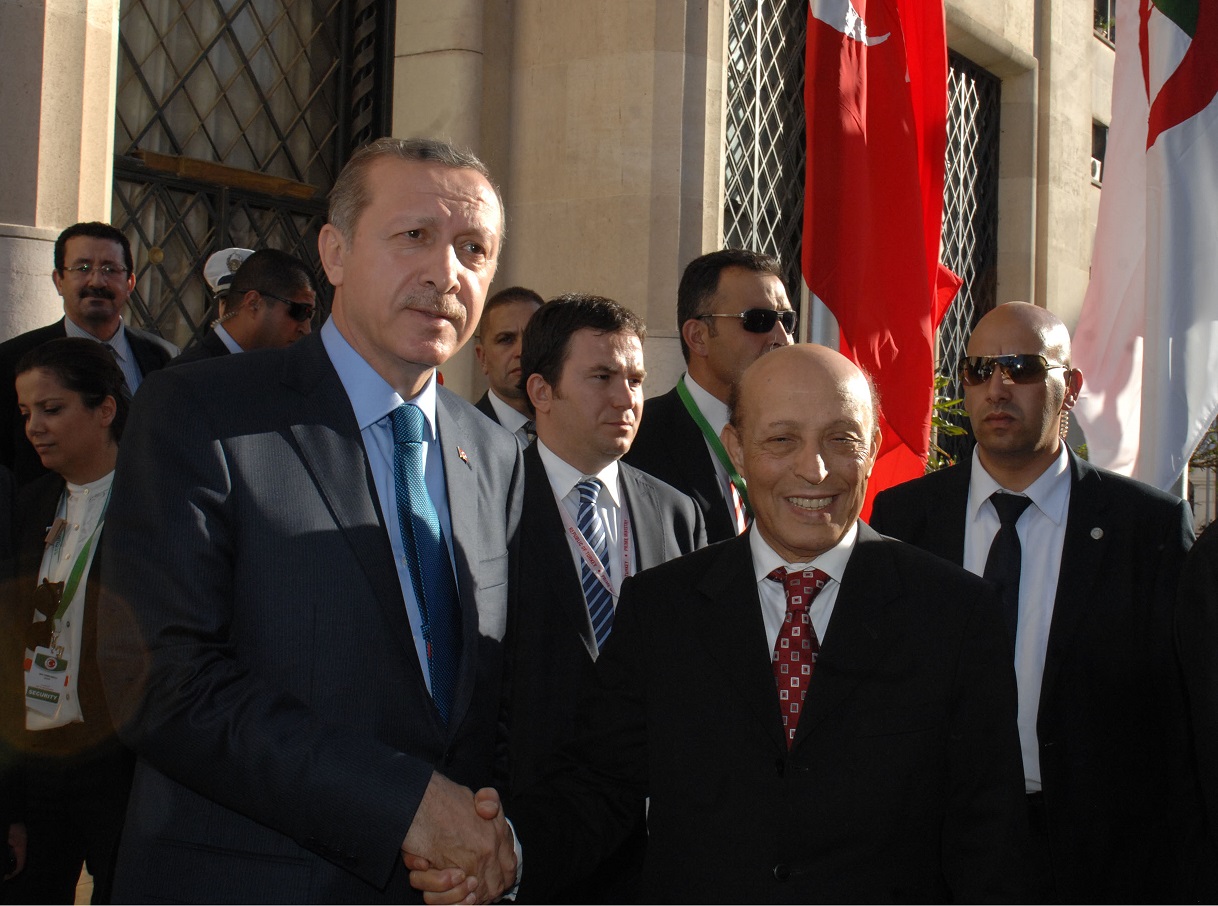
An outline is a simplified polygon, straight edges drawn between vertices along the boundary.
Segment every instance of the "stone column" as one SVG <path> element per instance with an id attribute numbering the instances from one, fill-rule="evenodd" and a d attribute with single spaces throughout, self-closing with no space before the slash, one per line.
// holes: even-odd
<path id="1" fill-rule="evenodd" d="M 61 317 L 62 307 L 51 281 L 54 239 L 63 228 L 77 221 L 109 219 L 112 183 L 119 0 L 6 0 L 0 6 L 0 59 L 5 60 L 2 87 L 6 105 L 6 127 L 0 131 L 0 157 L 8 168 L 0 188 L 0 340 Z"/>

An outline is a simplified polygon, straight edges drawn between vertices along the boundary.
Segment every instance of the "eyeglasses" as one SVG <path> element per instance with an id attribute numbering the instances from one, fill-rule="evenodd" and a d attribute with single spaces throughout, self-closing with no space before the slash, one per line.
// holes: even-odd
<path id="1" fill-rule="evenodd" d="M 79 274 L 84 278 L 95 272 L 107 279 L 119 276 L 124 276 L 129 272 L 126 267 L 110 264 L 95 265 L 88 263 L 83 263 L 75 265 L 64 267 L 63 271 Z"/>
<path id="2" fill-rule="evenodd" d="M 1005 379 L 1015 384 L 1033 384 L 1043 380 L 1050 369 L 1060 368 L 1069 370 L 1065 364 L 1050 364 L 1044 356 L 1039 354 L 1009 354 L 1005 355 L 970 357 L 963 359 L 960 370 L 961 381 L 967 386 L 975 386 L 987 383 L 991 378 L 996 367 L 1000 369 Z"/>
<path id="3" fill-rule="evenodd" d="M 744 330 L 751 333 L 763 334 L 771 332 L 777 322 L 781 321 L 786 334 L 793 334 L 797 321 L 797 313 L 791 309 L 778 310 L 767 308 L 752 308 L 737 314 L 726 314 L 716 313 L 701 315 L 698 319 L 715 318 L 730 318 L 739 319 Z"/>
<path id="4" fill-rule="evenodd" d="M 281 302 L 288 306 L 287 314 L 292 319 L 298 322 L 304 322 L 309 320 L 313 317 L 315 310 L 314 304 L 287 299 L 261 290 L 257 290 L 261 296 Z"/>

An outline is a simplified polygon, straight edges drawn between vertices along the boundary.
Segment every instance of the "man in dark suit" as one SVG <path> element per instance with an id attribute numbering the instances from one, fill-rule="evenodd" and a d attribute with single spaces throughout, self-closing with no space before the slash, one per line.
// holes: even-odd
<path id="1" fill-rule="evenodd" d="M 526 486 L 520 538 L 529 558 L 521 565 L 519 602 L 511 626 L 512 687 L 509 750 L 513 791 L 523 790 L 545 776 L 556 751 L 573 737 L 576 707 L 581 695 L 594 683 L 594 661 L 612 629 L 613 602 L 625 577 L 701 547 L 706 543 L 700 512 L 686 495 L 618 460 L 632 442 L 642 410 L 644 324 L 637 316 L 611 299 L 569 294 L 539 308 L 524 332 L 521 373 L 536 415 L 537 441 L 525 451 Z M 642 809 L 631 841 L 590 881 L 555 895 L 563 902 L 619 902 L 632 901 L 646 840 Z M 603 564 L 581 532 L 581 484 L 597 482 L 597 495 L 587 494 L 604 538 Z M 601 583 L 598 567 L 604 565 L 606 582 Z"/>
<path id="2" fill-rule="evenodd" d="M 172 364 L 177 365 L 262 348 L 283 348 L 309 334 L 315 310 L 316 296 L 313 278 L 304 262 L 288 253 L 275 249 L 263 249 L 252 253 L 244 260 L 225 286 L 220 302 L 220 316 L 197 344 L 177 357 Z M 225 252 L 236 253 L 243 250 L 231 249 Z"/>
<path id="3" fill-rule="evenodd" d="M 735 536 L 745 527 L 748 501 L 719 438 L 727 419 L 727 401 L 731 385 L 746 368 L 762 354 L 791 342 L 796 316 L 788 301 L 779 262 L 772 257 L 745 250 L 727 249 L 698 257 L 687 266 L 678 289 L 677 322 L 687 371 L 671 391 L 647 402 L 647 416 L 625 461 L 691 496 L 702 511 L 711 543 Z"/>
<path id="4" fill-rule="evenodd" d="M 532 315 L 543 303 L 541 296 L 531 289 L 514 286 L 497 292 L 488 299 L 476 338 L 475 353 L 488 382 L 488 389 L 475 404 L 478 410 L 516 435 L 522 446 L 528 446 L 535 434 L 526 394 L 521 379 L 520 365 L 522 339 L 525 327 Z"/>
<path id="5" fill-rule="evenodd" d="M 1182 500 L 1080 461 L 1061 439 L 1063 421 L 1082 387 L 1082 373 L 1071 367 L 1069 334 L 1059 318 L 1034 305 L 1012 302 L 992 310 L 974 327 L 962 369 L 965 402 L 978 443 L 972 459 L 878 494 L 871 522 L 880 531 L 915 544 L 976 573 L 992 574 L 991 548 L 1000 549 L 1001 508 L 1014 496 L 1023 511 L 1008 515 L 1015 527 L 1019 561 L 1004 589 L 1020 696 L 1019 722 L 1033 846 L 1029 879 L 1034 898 L 1049 902 L 1177 902 L 1189 897 L 1188 864 L 1196 853 L 1197 793 L 1189 758 L 1186 707 L 1173 645 L 1172 618 L 1176 581 L 1193 536 L 1190 511 Z"/>
<path id="6" fill-rule="evenodd" d="M 54 245 L 54 284 L 63 301 L 65 317 L 53 324 L 14 337 L 0 345 L 0 464 L 12 469 L 20 485 L 46 472 L 24 434 L 23 422 L 18 413 L 14 387 L 15 365 L 25 352 L 53 339 L 74 336 L 95 340 L 110 347 L 133 394 L 147 374 L 163 367 L 180 350 L 157 335 L 125 325 L 120 314 L 135 286 L 134 263 L 129 241 L 123 233 L 107 223 L 88 222 L 71 225 L 60 234 Z"/>
<path id="7" fill-rule="evenodd" d="M 520 507 L 522 460 L 514 439 L 436 382 L 435 371 L 472 335 L 497 263 L 503 220 L 502 204 L 479 159 L 437 141 L 381 139 L 355 153 L 334 186 L 318 250 L 335 292 L 332 317 L 318 333 L 287 347 L 158 373 L 137 399 L 120 454 L 102 561 L 114 582 L 103 599 L 98 656 L 119 732 L 139 756 L 114 893 L 122 901 L 398 902 L 410 895 L 402 855 L 408 850 L 497 888 L 514 875 L 515 859 L 505 821 L 476 819 L 470 790 L 506 778 L 500 729 L 502 648 Z"/>
<path id="8" fill-rule="evenodd" d="M 610 638 L 596 664 L 598 681 L 580 715 L 580 736 L 548 779 L 513 800 L 509 812 L 524 852 L 522 895 L 544 901 L 554 888 L 573 883 L 613 849 L 647 799 L 648 846 L 642 885 L 642 902 L 1021 902 L 1011 880 L 1025 820 L 1016 725 L 1016 689 L 992 586 L 910 546 L 879 537 L 857 519 L 879 443 L 870 383 L 852 363 L 824 346 L 798 345 L 767 354 L 747 370 L 734 400 L 724 443 L 749 487 L 755 519 L 748 533 L 646 571 L 626 581 Z M 445 871 L 412 875 L 416 884 L 444 889 Z"/>

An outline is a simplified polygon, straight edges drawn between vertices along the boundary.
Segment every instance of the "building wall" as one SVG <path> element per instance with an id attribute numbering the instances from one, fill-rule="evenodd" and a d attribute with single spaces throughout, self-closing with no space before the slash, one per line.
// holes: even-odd
<path id="1" fill-rule="evenodd" d="M 648 392 L 666 389 L 682 369 L 675 320 L 676 286 L 688 260 L 721 244 L 726 0 L 618 0 L 612 3 L 573 3 L 566 0 L 415 0 L 397 5 L 393 133 L 445 137 L 473 147 L 485 158 L 505 191 L 509 235 L 495 286 L 523 283 L 548 296 L 573 289 L 604 293 L 630 305 L 648 320 Z M 1099 190 L 1090 183 L 1091 124 L 1107 122 L 1113 52 L 1092 34 L 1090 6 L 1071 0 L 947 0 L 948 45 L 1002 79 L 998 298 L 1035 300 L 1075 323 L 1086 287 Z M 72 221 L 109 218 L 119 0 L 7 0 L 0 4 L 0 38 L 9 120 L 0 140 L 9 171 L 0 188 L 0 338 L 54 319 L 61 309 L 50 282 L 50 240 Z M 449 385 L 473 398 L 484 383 L 469 349 L 444 368 Z"/>

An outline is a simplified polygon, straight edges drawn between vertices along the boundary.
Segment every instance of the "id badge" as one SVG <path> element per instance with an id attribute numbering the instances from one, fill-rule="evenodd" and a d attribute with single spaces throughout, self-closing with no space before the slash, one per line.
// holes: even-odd
<path id="1" fill-rule="evenodd" d="M 58 710 L 69 681 L 68 660 L 59 657 L 51 648 L 40 646 L 31 652 L 27 648 L 25 664 L 25 696 L 27 709 L 48 717 L 54 717 Z"/>

